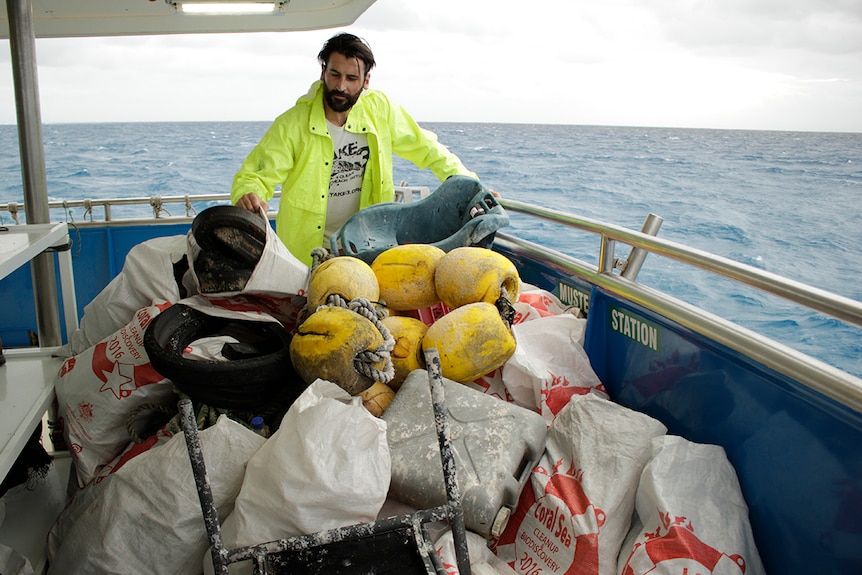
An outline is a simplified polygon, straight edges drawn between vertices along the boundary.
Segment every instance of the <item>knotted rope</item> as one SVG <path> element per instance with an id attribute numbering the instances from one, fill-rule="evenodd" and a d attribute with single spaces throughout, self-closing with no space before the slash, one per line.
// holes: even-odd
<path id="1" fill-rule="evenodd" d="M 391 353 L 395 345 L 395 340 L 391 333 L 381 320 L 386 312 L 378 312 L 372 302 L 365 298 L 357 298 L 348 302 L 341 296 L 337 294 L 331 294 L 327 299 L 327 303 L 319 306 L 316 311 L 328 307 L 341 307 L 354 312 L 369 320 L 380 333 L 384 340 L 383 344 L 375 350 L 366 350 L 359 353 L 354 357 L 353 364 L 357 372 L 375 381 L 386 384 L 393 380 L 395 375 L 394 366 L 391 360 Z M 384 362 L 384 366 L 382 370 L 374 365 Z"/>
<path id="2" fill-rule="evenodd" d="M 327 249 L 322 247 L 316 247 L 311 251 L 312 263 L 311 270 L 316 269 L 319 265 L 333 257 Z"/>

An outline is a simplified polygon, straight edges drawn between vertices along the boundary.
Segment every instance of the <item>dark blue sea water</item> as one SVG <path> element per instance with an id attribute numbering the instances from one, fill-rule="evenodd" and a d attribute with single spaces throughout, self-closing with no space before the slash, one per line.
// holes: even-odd
<path id="1" fill-rule="evenodd" d="M 618 127 L 438 123 L 425 125 L 492 188 L 508 197 L 638 229 L 650 211 L 665 219 L 659 235 L 862 301 L 862 134 L 735 131 Z M 47 125 L 43 132 L 49 194 L 52 199 L 70 199 L 228 192 L 234 171 L 269 125 L 261 122 L 217 122 L 213 123 L 152 123 Z M 862 340 L 859 329 L 753 290 L 732 288 L 728 282 L 649 255 L 638 279 L 862 376 Z M 596 264 L 599 246 L 597 237 L 581 232 L 565 234 L 557 227 L 512 213 L 511 232 Z M 0 203 L 22 201 L 16 127 L 0 126 Z M 396 158 L 395 181 L 437 187 L 434 176 Z M 62 210 L 56 210 L 52 219 L 66 219 Z M 79 208 L 70 215 L 80 220 L 83 214 Z M 1 213 L 2 223 L 10 221 L 7 213 Z"/>

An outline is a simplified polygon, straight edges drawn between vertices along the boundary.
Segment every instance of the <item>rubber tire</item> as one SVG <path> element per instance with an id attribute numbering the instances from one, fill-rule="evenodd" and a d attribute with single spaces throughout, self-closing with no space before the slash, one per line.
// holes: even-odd
<path id="1" fill-rule="evenodd" d="M 246 287 L 254 268 L 247 267 L 245 263 L 237 260 L 230 256 L 217 254 L 212 252 L 202 251 L 195 260 L 194 265 L 195 274 L 202 294 L 213 294 L 233 292 L 240 292 Z"/>
<path id="2" fill-rule="evenodd" d="M 191 230 L 196 242 L 203 251 L 216 251 L 228 255 L 253 267 L 259 260 L 266 242 L 266 227 L 268 223 L 257 214 L 235 206 L 220 205 L 207 208 L 193 219 Z M 239 234 L 230 234 L 229 229 L 235 229 Z M 227 235 L 233 235 L 228 239 Z"/>
<path id="3" fill-rule="evenodd" d="M 307 386 L 296 373 L 290 361 L 289 350 L 291 336 L 284 327 L 277 323 L 230 319 L 211 316 L 178 302 L 155 317 L 145 331 L 144 346 L 154 369 L 192 399 L 217 408 L 241 410 L 266 405 L 274 398 L 283 396 L 287 386 L 296 398 Z M 242 345 L 230 344 L 227 355 L 242 358 L 228 361 L 214 361 L 187 359 L 182 357 L 183 349 L 198 338 L 228 334 L 239 340 Z M 238 346 L 243 352 L 236 354 Z"/>

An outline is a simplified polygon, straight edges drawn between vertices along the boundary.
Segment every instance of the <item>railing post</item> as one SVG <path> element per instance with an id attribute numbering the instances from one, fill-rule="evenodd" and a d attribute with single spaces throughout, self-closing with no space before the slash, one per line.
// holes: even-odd
<path id="1" fill-rule="evenodd" d="M 9 25 L 10 43 L 15 92 L 24 201 L 27 208 L 27 224 L 50 223 L 43 144 L 35 46 L 35 33 L 33 23 L 31 2 L 27 0 L 6 0 Z M 54 257 L 52 253 L 42 253 L 31 261 L 31 268 L 39 344 L 44 347 L 57 346 L 62 344 L 55 277 Z"/>
<path id="2" fill-rule="evenodd" d="M 630 252 L 625 268 L 621 273 L 621 277 L 634 281 L 638 274 L 648 253 L 647 250 L 635 247 Z M 664 219 L 654 213 L 649 213 L 641 229 L 641 232 L 649 235 L 656 236 Z"/>
<path id="3" fill-rule="evenodd" d="M 601 243 L 599 256 L 598 269 L 598 273 L 612 273 L 614 266 L 614 257 L 615 241 L 604 234 L 601 235 Z"/>

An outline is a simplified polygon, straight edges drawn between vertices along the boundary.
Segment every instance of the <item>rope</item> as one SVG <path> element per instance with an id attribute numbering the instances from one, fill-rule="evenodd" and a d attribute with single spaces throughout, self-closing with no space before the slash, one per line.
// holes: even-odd
<path id="1" fill-rule="evenodd" d="M 93 219 L 92 207 L 93 208 L 92 200 L 88 198 L 83 200 L 83 205 L 84 209 L 83 220 L 86 221 L 88 214 L 92 223 Z"/>
<path id="2" fill-rule="evenodd" d="M 329 307 L 341 307 L 352 311 L 369 320 L 380 333 L 384 340 L 383 344 L 375 350 L 366 350 L 359 353 L 354 357 L 353 364 L 357 372 L 377 382 L 388 383 L 394 379 L 395 375 L 394 366 L 391 360 L 391 353 L 395 345 L 395 340 L 386 326 L 381 322 L 381 317 L 385 316 L 385 312 L 378 312 L 373 303 L 365 298 L 357 298 L 348 302 L 341 296 L 337 294 L 332 294 L 327 298 L 327 303 L 318 306 L 317 310 Z M 382 362 L 385 366 L 381 369 L 375 366 Z"/>
<path id="3" fill-rule="evenodd" d="M 289 386 L 285 386 L 284 391 L 280 394 L 263 402 L 259 408 L 247 410 L 229 410 L 198 402 L 193 402 L 198 429 L 202 430 L 214 426 L 220 416 L 223 415 L 251 430 L 251 419 L 255 416 L 262 416 L 270 428 L 271 435 L 280 427 L 281 419 L 294 400 L 293 390 Z M 166 412 L 173 416 L 164 426 L 167 431 L 173 434 L 182 433 L 182 426 L 181 415 L 176 411 L 175 404 L 163 406 Z M 188 395 L 182 392 L 174 386 L 174 390 L 179 399 L 187 398 L 192 399 Z"/>
<path id="4" fill-rule="evenodd" d="M 7 204 L 7 208 L 16 225 L 20 223 L 18 215 L 18 202 L 10 202 Z"/>
<path id="5" fill-rule="evenodd" d="M 321 264 L 326 261 L 332 258 L 331 254 L 329 252 L 326 248 L 321 247 L 317 247 L 312 250 L 311 254 L 312 260 L 312 265 L 311 267 L 312 271 Z"/>
<path id="6" fill-rule="evenodd" d="M 154 218 L 159 219 L 162 212 L 166 213 L 169 217 L 172 215 L 163 205 L 161 196 L 154 196 L 150 198 L 150 204 L 153 209 Z"/>
<path id="7" fill-rule="evenodd" d="M 170 417 L 174 415 L 175 410 L 165 405 L 150 403 L 146 403 L 139 406 L 132 411 L 127 418 L 126 423 L 126 428 L 129 435 L 133 442 L 137 444 L 143 443 L 152 433 L 147 430 L 141 430 L 146 432 L 146 436 L 141 436 L 135 425 L 141 414 L 145 412 L 150 412 L 159 413 Z"/>
<path id="8" fill-rule="evenodd" d="M 191 213 L 197 214 L 196 210 L 191 203 L 189 194 L 185 194 L 185 203 L 186 217 L 190 217 Z"/>
<path id="9" fill-rule="evenodd" d="M 77 225 L 75 221 L 71 210 L 68 205 L 66 200 L 64 200 L 63 205 L 65 212 L 68 224 L 75 230 L 77 239 L 77 246 L 75 252 L 72 256 L 73 258 L 77 258 L 80 253 L 82 246 L 80 230 Z"/>
<path id="10" fill-rule="evenodd" d="M 503 320 L 511 327 L 516 314 L 514 307 L 510 300 L 508 292 L 505 286 L 501 285 L 501 296 L 496 300 L 495 304 Z"/>

